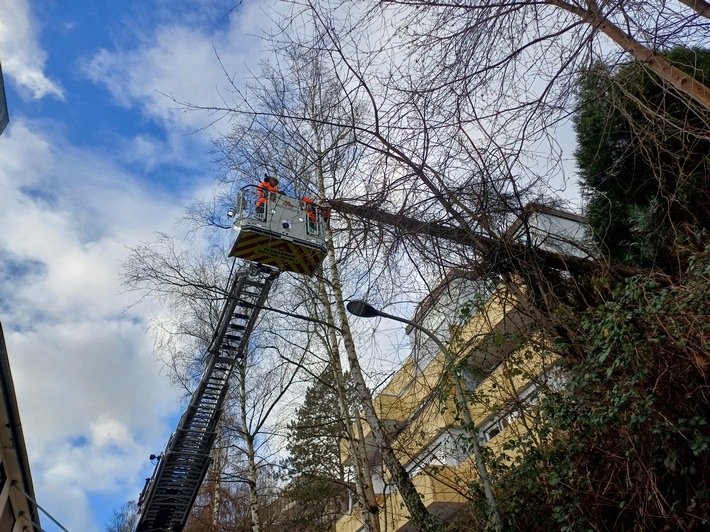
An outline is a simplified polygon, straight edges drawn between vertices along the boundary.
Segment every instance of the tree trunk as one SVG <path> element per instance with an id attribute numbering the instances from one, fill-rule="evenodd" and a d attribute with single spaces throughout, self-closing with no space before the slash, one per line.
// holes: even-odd
<path id="1" fill-rule="evenodd" d="M 582 9 L 576 6 L 560 0 L 546 0 L 552 5 L 574 14 L 609 37 L 614 42 L 648 68 L 679 91 L 685 94 L 710 111 L 710 89 L 706 86 L 681 70 L 675 67 L 652 50 L 646 47 L 616 25 L 610 22 L 597 7 L 596 3 L 587 3 L 593 5 L 592 9 Z M 687 1 L 686 5 L 694 4 L 707 11 L 707 6 L 703 6 L 704 3 Z"/>
<path id="2" fill-rule="evenodd" d="M 257 476 L 257 470 L 255 457 L 254 438 L 248 429 L 248 418 L 246 408 L 246 356 L 241 362 L 239 379 L 240 389 L 240 419 L 242 435 L 247 444 L 248 476 L 248 483 L 250 496 L 249 505 L 253 532 L 261 532 L 261 523 L 260 523 Z"/>
<path id="3" fill-rule="evenodd" d="M 223 450 L 217 446 L 216 455 L 213 468 L 214 472 L 212 509 L 212 524 L 216 531 L 219 527 L 219 514 L 221 499 L 221 477 L 222 471 L 226 462 L 223 458 Z M 221 434 L 222 436 L 222 423 L 220 420 L 217 430 L 218 433 L 215 440 L 219 446 Z"/>
<path id="4" fill-rule="evenodd" d="M 422 501 L 420 496 L 415 487 L 409 474 L 396 457 L 392 447 L 392 439 L 380 422 L 375 410 L 371 393 L 366 383 L 361 369 L 348 323 L 334 250 L 332 243 L 332 233 L 328 227 L 327 240 L 329 244 L 328 255 L 335 299 L 335 303 L 339 318 L 344 343 L 356 392 L 364 410 L 365 417 L 371 429 L 377 445 L 383 457 L 384 462 L 410 513 L 412 522 L 417 529 L 423 531 L 441 530 L 442 523 L 428 512 Z"/>
<path id="5" fill-rule="evenodd" d="M 370 469 L 364 457 L 364 441 L 362 437 L 362 429 L 358 418 L 355 422 L 357 426 L 357 434 L 353 434 L 353 427 L 354 423 L 351 415 L 348 401 L 343 369 L 341 365 L 337 339 L 334 328 L 328 328 L 328 333 L 332 347 L 329 351 L 329 360 L 336 385 L 340 413 L 346 428 L 351 455 L 355 462 L 355 468 L 356 490 L 361 508 L 363 523 L 367 532 L 379 532 L 379 509 L 375 496 Z M 325 283 L 322 280 L 319 284 L 320 297 L 326 309 L 328 323 L 334 322 L 325 287 Z"/>
<path id="6" fill-rule="evenodd" d="M 350 413 L 350 409 L 335 329 L 328 327 L 328 332 L 332 349 L 329 350 L 330 361 L 338 388 L 338 395 L 341 414 L 346 424 L 346 430 L 348 435 L 351 455 L 355 460 L 355 468 L 356 488 L 360 501 L 363 523 L 368 532 L 379 532 L 379 508 L 373 486 L 371 469 L 366 457 L 365 443 L 361 423 L 358 415 L 355 420 L 357 434 L 353 434 L 353 421 Z M 316 165 L 317 175 L 317 184 L 320 196 L 324 198 L 325 178 L 322 155 L 323 151 L 320 132 L 320 124 L 311 122 L 311 126 L 316 138 L 316 152 L 318 156 Z M 327 323 L 335 323 L 325 284 L 322 280 L 319 285 L 320 296 L 327 313 Z M 332 236 L 328 229 L 328 249 L 334 252 Z"/>

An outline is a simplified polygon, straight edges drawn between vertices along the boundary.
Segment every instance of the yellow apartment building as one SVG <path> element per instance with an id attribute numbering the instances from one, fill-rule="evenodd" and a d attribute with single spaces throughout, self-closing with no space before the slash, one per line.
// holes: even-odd
<path id="1" fill-rule="evenodd" d="M 412 321 L 435 334 L 448 348 L 449 353 L 442 353 L 428 337 L 412 325 L 407 328 L 412 344 L 412 354 L 375 398 L 375 407 L 380 418 L 394 436 L 394 450 L 408 471 L 428 511 L 446 521 L 453 519 L 470 500 L 469 484 L 479 478 L 469 438 L 477 437 L 480 444 L 500 455 L 507 440 L 528 431 L 529 421 L 524 414 L 544 390 L 559 390 L 564 384 L 563 377 L 555 367 L 555 356 L 548 348 L 545 338 L 513 293 L 502 285 L 459 271 L 450 273 L 443 281 L 419 306 Z M 382 466 L 370 429 L 365 425 L 365 445 L 373 472 L 373 482 L 380 506 L 380 530 L 390 532 L 414 530 L 405 504 Z M 537 239 L 537 245 L 570 252 L 570 241 L 579 239 L 581 218 L 547 209 L 533 211 L 535 224 L 517 224 L 517 228 Z M 453 390 L 453 378 L 459 378 L 468 398 L 467 406 L 476 431 L 465 430 Z M 336 532 L 359 532 L 364 529 L 357 504 L 353 504 L 350 512 L 342 516 L 336 525 Z M 346 441 L 341 443 L 341 456 L 345 464 L 353 465 Z M 564 243 L 549 237 L 552 230 L 564 235 Z M 461 308 L 471 308 L 467 315 L 456 319 Z M 452 377 L 450 359 L 455 359 L 456 377 Z"/>

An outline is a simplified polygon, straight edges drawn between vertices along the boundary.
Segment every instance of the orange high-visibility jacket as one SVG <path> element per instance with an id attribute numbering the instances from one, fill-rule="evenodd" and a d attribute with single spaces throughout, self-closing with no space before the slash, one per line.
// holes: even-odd
<path id="1" fill-rule="evenodd" d="M 314 203 L 311 199 L 307 197 L 303 197 L 302 201 L 305 212 L 312 222 L 316 223 L 316 207 Z"/>
<path id="2" fill-rule="evenodd" d="M 257 187 L 258 199 L 256 205 L 257 209 L 261 205 L 267 203 L 269 195 L 273 193 L 274 194 L 279 192 L 278 187 L 271 185 L 271 183 L 266 181 L 262 181 Z"/>

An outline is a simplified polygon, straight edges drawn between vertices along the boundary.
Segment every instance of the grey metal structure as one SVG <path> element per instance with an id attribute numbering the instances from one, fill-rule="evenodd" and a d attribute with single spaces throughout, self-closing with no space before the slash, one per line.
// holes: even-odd
<path id="1" fill-rule="evenodd" d="M 2 68 L 0 64 L 0 135 L 4 131 L 6 127 L 9 123 L 9 115 L 4 84 L 4 79 L 2 73 Z"/>
<path id="2" fill-rule="evenodd" d="M 306 198 L 298 199 L 281 194 L 271 194 L 267 197 L 257 193 L 257 187 L 247 186 L 240 192 L 234 214 L 236 237 L 230 255 L 246 261 L 244 267 L 230 277 L 226 301 L 207 351 L 206 366 L 191 400 L 165 450 L 159 457 L 154 473 L 147 481 L 139 500 L 140 516 L 134 532 L 182 532 L 212 460 L 210 454 L 217 435 L 217 427 L 222 411 L 230 377 L 235 367 L 247 354 L 249 337 L 274 281 L 283 270 L 310 276 L 318 268 L 326 253 L 324 219 L 321 208 Z M 260 211 L 257 204 L 261 197 L 263 205 Z"/>
<path id="3" fill-rule="evenodd" d="M 215 439 L 230 377 L 235 366 L 246 354 L 249 336 L 273 282 L 280 273 L 278 269 L 255 263 L 248 263 L 246 267 L 234 274 L 230 281 L 227 299 L 221 313 L 219 322 L 208 349 L 206 367 L 176 430 L 171 437 L 164 452 L 160 455 L 153 476 L 147 482 L 139 501 L 141 515 L 136 526 L 136 532 L 165 531 L 176 532 L 183 530 L 199 489 L 211 463 L 210 453 Z"/>
<path id="4" fill-rule="evenodd" d="M 282 194 L 268 193 L 268 202 L 263 196 L 261 210 L 258 206 L 259 196 L 256 187 L 246 186 L 239 194 L 234 212 L 235 218 L 233 225 L 236 237 L 229 255 L 271 266 L 280 270 L 310 276 L 314 273 L 322 262 L 327 252 L 325 241 L 325 218 L 323 209 L 306 198 L 298 199 Z"/>

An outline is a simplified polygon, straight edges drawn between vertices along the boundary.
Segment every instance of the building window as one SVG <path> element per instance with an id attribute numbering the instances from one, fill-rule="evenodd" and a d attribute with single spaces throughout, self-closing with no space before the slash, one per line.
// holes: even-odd
<path id="1" fill-rule="evenodd" d="M 466 432 L 462 429 L 452 429 L 441 434 L 435 439 L 416 457 L 411 461 L 407 467 L 408 471 L 412 477 L 427 466 L 442 467 L 449 466 L 454 467 L 459 465 L 469 457 L 470 455 L 466 448 Z"/>
<path id="2" fill-rule="evenodd" d="M 481 443 L 486 444 L 511 424 L 520 416 L 520 412 L 518 410 L 514 410 L 493 419 L 483 425 L 480 431 Z"/>

